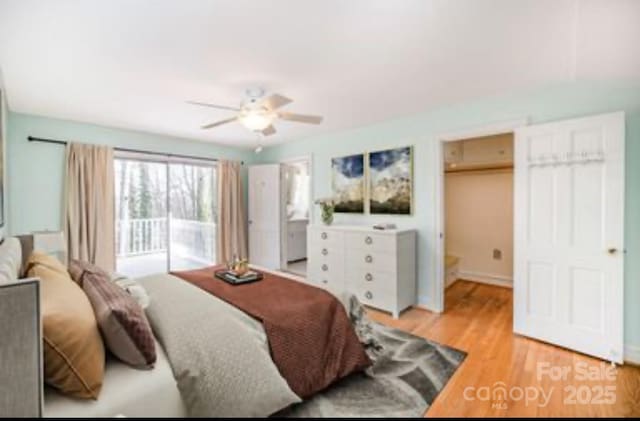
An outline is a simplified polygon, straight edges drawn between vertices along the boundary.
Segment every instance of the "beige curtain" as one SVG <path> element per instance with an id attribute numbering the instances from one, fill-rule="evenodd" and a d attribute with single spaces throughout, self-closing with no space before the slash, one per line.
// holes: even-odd
<path id="1" fill-rule="evenodd" d="M 240 258 L 246 258 L 248 254 L 247 249 L 246 222 L 242 180 L 240 173 L 240 166 L 239 162 L 223 161 L 218 161 L 218 198 L 217 237 L 216 258 L 218 263 L 225 263 L 230 261 L 234 255 Z"/>
<path id="2" fill-rule="evenodd" d="M 115 267 L 114 199 L 114 174 L 113 151 L 110 147 L 68 143 L 66 157 L 65 228 L 69 257 L 90 262 L 108 271 L 113 271 Z"/>

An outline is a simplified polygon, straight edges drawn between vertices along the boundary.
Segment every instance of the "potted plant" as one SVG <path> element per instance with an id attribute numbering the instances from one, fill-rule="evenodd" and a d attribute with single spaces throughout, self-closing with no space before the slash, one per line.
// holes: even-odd
<path id="1" fill-rule="evenodd" d="M 325 225 L 329 225 L 333 222 L 334 206 L 334 202 L 332 199 L 328 199 L 317 199 L 314 204 L 320 205 L 321 209 L 321 217 L 322 221 Z"/>

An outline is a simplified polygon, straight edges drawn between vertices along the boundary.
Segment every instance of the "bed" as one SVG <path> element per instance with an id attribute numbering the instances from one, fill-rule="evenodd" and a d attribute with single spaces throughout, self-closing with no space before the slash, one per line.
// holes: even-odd
<path id="1" fill-rule="evenodd" d="M 187 412 L 178 389 L 166 356 L 161 346 L 157 344 L 157 361 L 153 370 L 139 370 L 131 367 L 110 356 L 107 361 L 103 386 L 98 400 L 80 400 L 70 398 L 59 393 L 50 387 L 45 386 L 44 397 L 44 417 L 51 418 L 82 417 L 113 417 L 117 416 L 136 417 L 187 417 Z"/>
<path id="2" fill-rule="evenodd" d="M 236 307 L 190 283 L 169 274 L 157 274 L 135 280 L 148 292 L 150 303 L 145 310 L 157 341 L 157 362 L 152 370 L 133 369 L 110 356 L 107 361 L 102 389 L 98 400 L 80 400 L 67 397 L 45 386 L 43 416 L 48 417 L 182 417 L 186 416 L 207 417 L 265 417 L 303 400 L 291 388 L 273 361 L 267 336 L 262 323 Z M 23 240 L 23 256 L 29 253 L 29 242 Z M 342 303 L 338 304 L 347 318 Z"/>

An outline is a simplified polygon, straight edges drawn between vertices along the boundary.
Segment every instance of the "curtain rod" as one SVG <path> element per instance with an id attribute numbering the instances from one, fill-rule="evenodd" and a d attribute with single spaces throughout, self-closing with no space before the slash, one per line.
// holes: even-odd
<path id="1" fill-rule="evenodd" d="M 147 151 L 127 148 L 115 147 L 114 146 L 113 150 L 124 152 L 139 153 L 153 155 L 165 156 L 171 158 L 171 157 L 200 160 L 217 162 L 219 159 L 211 158 L 206 158 L 189 155 L 178 154 L 157 152 L 151 151 Z M 63 145 L 67 145 L 68 141 L 28 136 L 28 141 L 33 142 L 33 141 L 47 143 Z M 240 161 L 241 165 L 244 165 L 244 161 Z"/>

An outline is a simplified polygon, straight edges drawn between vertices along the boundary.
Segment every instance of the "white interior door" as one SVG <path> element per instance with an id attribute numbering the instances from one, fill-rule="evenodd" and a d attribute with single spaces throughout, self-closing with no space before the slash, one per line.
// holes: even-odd
<path id="1" fill-rule="evenodd" d="M 249 167 L 249 258 L 251 263 L 270 269 L 278 269 L 280 265 L 280 167 L 278 163 L 273 165 L 258 165 Z"/>
<path id="2" fill-rule="evenodd" d="M 622 362 L 623 354 L 624 174 L 624 147 L 625 137 L 624 112 L 526 127 L 516 130 L 515 183 L 514 330 L 518 333 L 615 362 Z"/>

